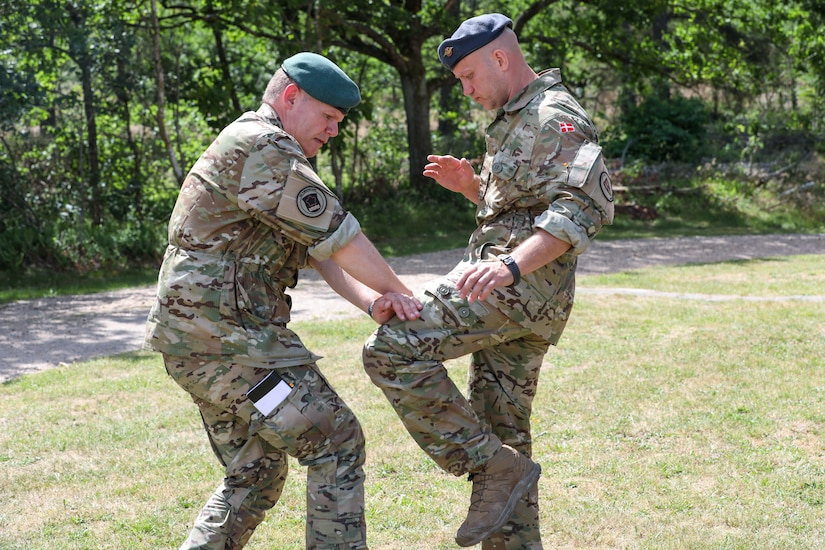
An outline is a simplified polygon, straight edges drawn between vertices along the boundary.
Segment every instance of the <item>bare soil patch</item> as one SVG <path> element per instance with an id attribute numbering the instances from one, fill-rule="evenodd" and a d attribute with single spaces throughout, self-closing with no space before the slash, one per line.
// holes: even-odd
<path id="1" fill-rule="evenodd" d="M 0 306 L 0 383 L 23 374 L 70 363 L 137 350 L 141 348 L 146 316 L 154 297 L 155 288 L 150 286 L 98 294 L 54 297 L 22 301 Z M 825 234 L 811 235 L 791 235 L 700 237 L 598 241 L 581 257 L 578 270 L 580 274 L 618 272 L 658 265 L 677 265 L 691 263 L 705 263 L 804 254 L 825 254 Z M 289 292 L 293 298 L 293 321 L 349 318 L 363 313 L 331 291 L 317 273 L 311 270 L 302 273 L 298 286 Z M 390 264 L 410 288 L 417 290 L 427 281 L 449 271 L 461 258 L 462 249 L 389 259 Z"/>

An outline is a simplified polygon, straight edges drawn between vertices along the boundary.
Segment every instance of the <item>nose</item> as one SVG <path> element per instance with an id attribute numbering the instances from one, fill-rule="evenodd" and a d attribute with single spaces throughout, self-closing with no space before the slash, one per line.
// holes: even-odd
<path id="1" fill-rule="evenodd" d="M 463 80 L 461 82 L 464 96 L 471 96 L 473 91 L 473 87 L 467 82 Z"/>
<path id="2" fill-rule="evenodd" d="M 327 127 L 327 133 L 332 137 L 336 137 L 338 134 L 338 126 L 339 126 L 338 122 L 333 120 L 334 121 L 330 121 Z"/>

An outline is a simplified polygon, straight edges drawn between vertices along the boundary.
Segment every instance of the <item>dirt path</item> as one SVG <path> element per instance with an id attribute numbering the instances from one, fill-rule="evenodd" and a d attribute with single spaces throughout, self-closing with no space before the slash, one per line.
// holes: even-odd
<path id="1" fill-rule="evenodd" d="M 146 316 L 154 295 L 154 287 L 143 287 L 91 295 L 56 297 L 22 301 L 0 306 L 0 383 L 24 374 L 64 364 L 136 350 L 141 347 Z M 598 241 L 581 257 L 578 270 L 580 274 L 617 272 L 657 265 L 674 265 L 690 263 L 711 263 L 730 260 L 803 254 L 825 254 L 825 234 L 806 235 L 707 237 Z M 302 273 L 300 284 L 289 293 L 294 297 L 293 321 L 344 318 L 364 314 L 331 291 L 314 271 Z M 449 271 L 462 255 L 460 249 L 416 256 L 389 259 L 390 264 L 410 288 L 417 291 L 425 281 Z"/>

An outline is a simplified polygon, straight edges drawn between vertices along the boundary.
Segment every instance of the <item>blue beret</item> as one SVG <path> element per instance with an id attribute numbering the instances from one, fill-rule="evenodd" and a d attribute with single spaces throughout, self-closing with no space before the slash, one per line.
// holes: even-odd
<path id="1" fill-rule="evenodd" d="M 469 54 L 488 44 L 501 34 L 505 28 L 514 26 L 512 20 L 504 15 L 496 13 L 491 13 L 478 16 L 468 19 L 461 24 L 451 37 L 445 40 L 439 45 L 438 54 L 442 64 L 450 70 L 462 59 Z"/>
<path id="2" fill-rule="evenodd" d="M 359 87 L 346 75 L 342 69 L 325 57 L 311 52 L 301 52 L 287 59 L 282 64 L 282 68 L 297 85 L 315 99 L 337 108 L 346 114 L 349 109 L 357 105 L 361 99 Z"/>

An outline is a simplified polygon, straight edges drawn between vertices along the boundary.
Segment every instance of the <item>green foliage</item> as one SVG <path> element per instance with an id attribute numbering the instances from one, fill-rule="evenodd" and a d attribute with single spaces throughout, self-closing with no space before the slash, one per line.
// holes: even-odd
<path id="1" fill-rule="evenodd" d="M 654 169 L 637 164 L 637 170 L 626 170 L 616 182 L 629 189 L 617 194 L 617 214 L 613 225 L 605 227 L 598 238 L 605 239 L 698 235 L 825 232 L 825 185 L 808 185 L 793 177 L 786 183 L 775 181 L 762 184 L 744 172 L 711 165 L 699 171 L 685 166 L 659 166 Z M 130 218 L 97 230 L 85 226 L 83 233 L 68 226 L 60 231 L 47 224 L 36 230 L 19 224 L 13 231 L 0 231 L 0 300 L 36 296 L 40 292 L 66 294 L 76 292 L 79 281 L 86 281 L 93 291 L 96 274 L 106 274 L 98 282 L 111 285 L 152 284 L 156 278 L 156 268 L 166 243 L 166 218 L 161 220 L 139 222 Z M 397 189 L 390 186 L 365 186 L 351 193 L 347 206 L 358 218 L 365 232 L 385 256 L 398 256 L 464 247 L 475 226 L 473 205 L 455 193 L 450 193 L 433 182 L 427 190 Z M 120 280 L 118 274 L 146 266 L 143 279 Z M 655 213 L 653 219 L 637 219 L 631 212 L 643 208 Z M 170 202 L 162 211 L 167 218 L 171 209 Z M 49 265 L 50 271 L 34 269 L 38 265 Z M 44 273 L 48 276 L 46 283 L 41 282 Z"/>
<path id="2" fill-rule="evenodd" d="M 713 158 L 722 162 L 744 161 L 749 164 L 772 162 L 778 162 L 783 165 L 790 165 L 803 162 L 813 156 L 821 146 L 821 141 L 815 132 L 810 129 L 816 126 L 808 116 L 800 113 L 790 114 L 779 112 L 763 112 L 758 109 L 751 109 L 719 119 L 708 125 L 709 141 L 712 148 Z"/>
<path id="3" fill-rule="evenodd" d="M 701 158 L 708 152 L 705 139 L 707 123 L 709 119 L 707 109 L 700 99 L 678 97 L 666 99 L 653 96 L 647 98 L 637 106 L 632 106 L 622 113 L 619 122 L 612 131 L 624 137 L 617 139 L 605 139 L 604 144 L 608 156 L 642 160 L 649 163 L 672 162 L 691 162 Z"/>
<path id="4" fill-rule="evenodd" d="M 441 89 L 437 111 L 439 121 L 437 131 L 434 136 L 433 145 L 435 154 L 449 154 L 458 158 L 476 159 L 485 153 L 484 133 L 485 129 L 493 120 L 491 114 L 478 106 L 471 98 L 464 96 L 461 87 L 456 80 L 454 85 Z"/>
<path id="5" fill-rule="evenodd" d="M 800 184 L 798 178 L 791 175 L 787 181 L 777 176 L 771 179 L 768 175 L 775 170 L 769 164 L 764 170 L 747 172 L 739 164 L 729 165 L 709 165 L 698 170 L 689 166 L 664 165 L 640 170 L 632 176 L 626 171 L 619 181 L 624 189 L 617 197 L 617 214 L 613 225 L 606 228 L 598 238 L 645 237 L 695 235 L 812 232 L 825 232 L 825 184 Z M 821 165 L 812 167 L 808 178 L 821 178 L 825 170 Z M 649 219 L 636 219 L 632 213 L 641 209 L 655 214 Z"/>
<path id="6" fill-rule="evenodd" d="M 464 247 L 475 226 L 475 207 L 464 198 L 443 189 L 432 181 L 431 187 L 424 189 L 405 188 L 400 190 L 385 188 L 382 193 L 358 197 L 348 206 L 358 218 L 366 235 L 374 242 L 381 253 L 387 256 L 399 256 Z"/>
<path id="7" fill-rule="evenodd" d="M 597 119 L 606 148 L 616 159 L 626 151 L 625 168 L 637 160 L 649 166 L 668 159 L 698 166 L 711 157 L 718 163 L 744 163 L 741 169 L 722 170 L 723 175 L 752 171 L 770 159 L 802 164 L 825 151 L 822 122 L 825 111 L 825 12 L 815 0 L 770 1 L 694 0 L 678 4 L 661 0 L 564 0 L 546 3 L 448 3 L 433 0 L 404 4 L 360 0 L 317 3 L 220 0 L 157 4 L 160 35 L 154 37 L 148 4 L 127 0 L 56 3 L 49 0 L 10 0 L 0 3 L 0 245 L 0 266 L 16 269 L 35 266 L 84 269 L 153 257 L 163 249 L 162 233 L 178 188 L 171 156 L 185 172 L 222 126 L 244 110 L 256 108 L 264 86 L 284 55 L 313 49 L 337 59 L 360 83 L 365 99 L 363 109 L 353 113 L 335 144 L 334 170 L 323 175 L 351 207 L 361 208 L 383 235 L 397 230 L 385 214 L 371 212 L 371 203 L 397 202 L 395 216 L 418 224 L 431 210 L 447 218 L 452 208 L 463 209 L 419 176 L 422 155 L 433 152 L 475 159 L 484 150 L 483 131 L 493 115 L 478 108 L 437 61 L 434 46 L 466 17 L 495 9 L 513 17 L 529 62 L 538 70 L 561 66 L 565 83 Z M 157 39 L 165 87 L 165 144 L 159 125 L 159 83 L 154 54 Z M 776 224 L 779 208 L 774 208 L 764 226 L 810 226 L 809 216 Z M 765 192 L 775 197 L 793 187 L 785 180 Z M 723 211 L 703 206 L 685 217 L 691 220 L 704 210 L 709 216 Z M 796 207 L 816 213 L 817 208 L 804 201 Z M 708 225 L 722 228 L 729 222 L 706 220 Z M 795 200 L 807 196 L 808 191 L 788 196 Z M 673 206 L 656 204 L 669 214 Z"/>
<path id="8" fill-rule="evenodd" d="M 2 222 L 0 234 L 0 270 L 18 271 L 37 261 L 42 261 L 42 257 L 48 257 L 50 249 L 48 237 L 39 228 L 20 224 L 8 225 Z"/>

